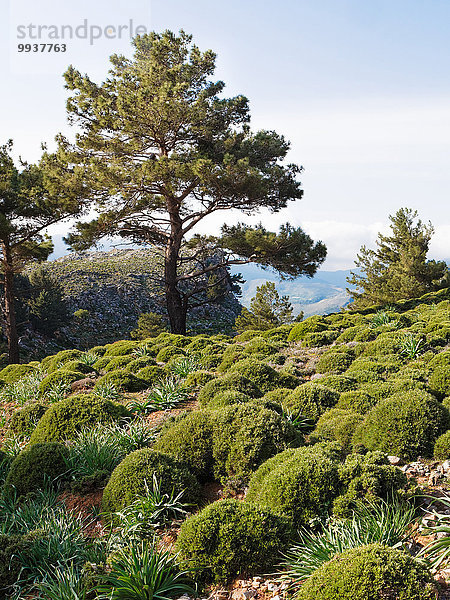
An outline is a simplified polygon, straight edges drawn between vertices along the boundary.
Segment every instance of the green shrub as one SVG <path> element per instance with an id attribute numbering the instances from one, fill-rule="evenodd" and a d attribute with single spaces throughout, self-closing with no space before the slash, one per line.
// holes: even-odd
<path id="1" fill-rule="evenodd" d="M 450 350 L 446 350 L 446 351 L 441 352 L 434 356 L 430 361 L 429 366 L 433 369 L 439 367 L 445 367 L 450 368 Z"/>
<path id="2" fill-rule="evenodd" d="M 314 333 L 309 333 L 304 336 L 303 341 L 303 345 L 306 347 L 319 347 L 329 345 L 334 341 L 335 341 L 339 334 L 339 332 L 335 331 L 324 331 L 320 332 Z"/>
<path id="3" fill-rule="evenodd" d="M 36 492 L 48 483 L 53 482 L 67 472 L 67 468 L 65 459 L 68 455 L 68 451 L 63 444 L 48 442 L 50 443 L 38 443 L 24 449 L 18 455 L 12 462 L 5 483 L 6 489 L 15 491 L 19 496 L 24 495 L 30 492 Z"/>
<path id="4" fill-rule="evenodd" d="M 297 324 L 292 328 L 290 332 L 288 337 L 288 341 L 293 342 L 303 340 L 307 334 L 321 332 L 327 329 L 327 325 L 323 318 L 319 316 L 312 316 Z"/>
<path id="5" fill-rule="evenodd" d="M 32 543 L 35 532 L 23 535 L 7 534 L 0 534 L 0 580 L 1 584 L 0 595 L 0 600 L 6 600 L 13 597 L 13 587 L 17 582 L 22 574 L 23 568 L 20 556 L 26 554 Z"/>
<path id="6" fill-rule="evenodd" d="M 198 395 L 198 400 L 201 406 L 206 406 L 212 399 L 216 393 L 228 390 L 238 391 L 246 394 L 253 398 L 260 397 L 263 395 L 261 391 L 254 382 L 248 379 L 239 373 L 234 372 L 222 377 L 211 380 L 202 387 Z"/>
<path id="7" fill-rule="evenodd" d="M 210 381 L 216 378 L 216 375 L 210 372 L 201 370 L 190 373 L 186 379 L 186 385 L 191 388 L 203 387 Z"/>
<path id="8" fill-rule="evenodd" d="M 287 342 L 288 337 L 294 325 L 291 324 L 285 324 L 263 332 L 260 335 L 264 338 L 271 340 L 282 341 Z"/>
<path id="9" fill-rule="evenodd" d="M 190 568 L 194 570 L 196 577 L 202 581 L 221 581 L 237 576 L 246 577 L 266 571 L 275 565 L 279 555 L 290 539 L 291 531 L 286 520 L 265 509 L 235 500 L 222 500 L 213 503 L 183 523 L 177 542 L 177 547 Z"/>
<path id="10" fill-rule="evenodd" d="M 9 422 L 9 430 L 16 435 L 28 435 L 33 431 L 41 417 L 44 415 L 48 407 L 42 405 L 36 402 L 28 404 L 14 412 Z"/>
<path id="11" fill-rule="evenodd" d="M 135 349 L 141 345 L 140 343 L 132 341 L 125 341 L 121 341 L 115 342 L 106 346 L 106 350 L 104 356 L 114 357 L 118 356 L 131 355 Z"/>
<path id="12" fill-rule="evenodd" d="M 85 374 L 80 372 L 74 371 L 70 371 L 63 369 L 55 371 L 45 377 L 41 382 L 39 386 L 39 390 L 41 395 L 45 397 L 55 386 L 62 385 L 66 385 L 68 388 L 74 382 L 81 379 L 85 378 Z"/>
<path id="13" fill-rule="evenodd" d="M 450 458 L 450 430 L 439 436 L 435 443 L 434 448 L 434 454 L 433 454 L 435 458 L 441 460 L 445 460 Z"/>
<path id="14" fill-rule="evenodd" d="M 226 481 L 230 477 L 245 483 L 251 474 L 267 459 L 291 446 L 298 446 L 301 442 L 301 437 L 290 422 L 277 412 L 252 403 L 229 406 L 211 413 L 213 424 L 213 457 L 215 477 Z"/>
<path id="15" fill-rule="evenodd" d="M 329 408 L 332 408 L 337 402 L 339 398 L 339 393 L 334 391 L 314 382 L 306 382 L 292 391 L 290 395 L 285 398 L 283 405 L 292 412 L 294 417 L 303 416 L 315 421 Z"/>
<path id="16" fill-rule="evenodd" d="M 229 373 L 237 373 L 251 381 L 260 389 L 263 394 L 277 387 L 291 387 L 285 384 L 288 380 L 292 385 L 294 387 L 300 383 L 300 380 L 291 376 L 285 377 L 283 378 L 275 369 L 264 363 L 255 361 L 254 358 L 248 358 L 238 362 L 232 367 L 230 368 Z"/>
<path id="17" fill-rule="evenodd" d="M 289 388 L 275 388 L 264 395 L 260 400 L 276 403 L 282 405 L 285 401 L 287 397 L 291 394 L 293 390 Z"/>
<path id="18" fill-rule="evenodd" d="M 320 567 L 313 574 L 300 588 L 297 596 L 298 600 L 362 600 L 388 598 L 394 600 L 434 600 L 436 596 L 436 590 L 430 574 L 422 563 L 400 550 L 390 548 L 381 544 L 372 544 L 345 551 Z"/>
<path id="19" fill-rule="evenodd" d="M 146 387 L 153 385 L 160 381 L 165 375 L 164 369 L 162 367 L 155 365 L 149 365 L 142 368 L 136 373 L 136 377 L 144 382 L 148 385 Z"/>
<path id="20" fill-rule="evenodd" d="M 342 373 L 348 369 L 354 358 L 354 351 L 351 349 L 345 349 L 341 350 L 331 350 L 326 352 L 322 355 L 317 363 L 316 368 L 317 373 Z"/>
<path id="21" fill-rule="evenodd" d="M 320 416 L 315 428 L 310 435 L 310 441 L 313 443 L 321 441 L 334 441 L 338 442 L 346 453 L 351 450 L 352 438 L 356 427 L 362 422 L 363 418 L 361 414 L 352 411 L 333 408 L 328 410 Z"/>
<path id="22" fill-rule="evenodd" d="M 339 469 L 339 476 L 342 486 L 342 493 L 334 501 L 333 510 L 336 515 L 342 517 L 350 517 L 358 502 L 362 500 L 366 500 L 373 503 L 380 499 L 393 502 L 398 491 L 404 489 L 407 485 L 407 477 L 401 470 L 389 463 L 386 455 L 381 452 L 375 451 L 364 455 L 356 454 L 349 455 Z"/>
<path id="23" fill-rule="evenodd" d="M 177 494 L 184 491 L 183 498 L 186 503 L 197 502 L 199 495 L 199 486 L 197 480 L 184 464 L 166 454 L 147 448 L 134 451 L 128 455 L 114 470 L 104 491 L 102 502 L 102 508 L 104 512 L 109 513 L 117 512 L 129 505 L 139 496 L 145 495 L 147 485 L 151 485 L 154 473 L 160 482 L 160 490 L 162 494 L 175 492 Z"/>
<path id="24" fill-rule="evenodd" d="M 106 365 L 102 369 L 104 373 L 113 371 L 127 367 L 129 363 L 131 363 L 134 359 L 134 355 L 125 355 L 121 356 L 116 356 L 111 358 Z M 109 357 L 104 357 L 107 358 Z"/>
<path id="25" fill-rule="evenodd" d="M 237 391 L 231 390 L 227 390 L 220 392 L 216 393 L 212 399 L 208 404 L 208 409 L 216 409 L 235 404 L 240 404 L 248 402 L 252 400 L 252 398 L 246 394 Z"/>
<path id="26" fill-rule="evenodd" d="M 82 394 L 69 397 L 54 403 L 46 412 L 40 420 L 30 439 L 30 444 L 70 440 L 75 438 L 79 431 L 85 427 L 91 427 L 99 423 L 105 423 L 119 420 L 132 416 L 125 407 L 100 398 L 90 394 Z"/>
<path id="27" fill-rule="evenodd" d="M 244 342 L 254 339 L 252 338 L 260 337 L 262 332 L 259 330 L 253 330 L 249 329 L 245 331 L 244 331 L 235 337 L 236 342 Z"/>
<path id="28" fill-rule="evenodd" d="M 135 358 L 130 361 L 126 365 L 125 370 L 129 371 L 132 373 L 136 374 L 142 369 L 149 366 L 156 366 L 156 362 L 155 359 L 149 356 L 144 356 Z"/>
<path id="29" fill-rule="evenodd" d="M 362 424 L 357 428 L 354 438 L 354 444 L 361 444 L 369 450 L 380 450 L 409 460 L 422 456 L 432 456 L 435 440 L 450 427 L 448 410 L 440 404 L 429 394 L 420 390 L 408 390 L 410 391 L 395 394 L 381 401 L 370 410 Z"/>
<path id="30" fill-rule="evenodd" d="M 400 349 L 400 345 L 399 340 L 397 334 L 393 333 L 383 333 L 378 336 L 374 341 L 368 343 L 365 348 L 363 354 L 366 356 L 377 356 L 390 355 L 397 354 Z"/>
<path id="31" fill-rule="evenodd" d="M 327 512 L 340 489 L 338 454 L 340 449 L 332 444 L 317 444 L 314 446 L 289 450 L 275 456 L 262 465 L 253 475 L 250 480 L 246 500 L 285 515 L 292 521 L 295 526 L 303 526 L 311 519 Z"/>
<path id="32" fill-rule="evenodd" d="M 72 360 L 64 363 L 64 371 L 71 371 L 81 373 L 84 375 L 90 373 L 91 373 L 95 370 L 92 365 L 87 364 L 79 360 Z M 55 371 L 58 372 L 60 371 Z"/>
<path id="33" fill-rule="evenodd" d="M 266 459 L 292 445 L 297 445 L 302 441 L 292 425 L 277 412 L 264 406 L 250 402 L 245 404 L 229 406 L 221 409 L 196 411 L 177 420 L 172 424 L 168 424 L 155 444 L 155 449 L 169 454 L 184 462 L 201 480 L 220 479 L 225 481 L 231 478 L 244 483 L 252 472 Z"/>
<path id="34" fill-rule="evenodd" d="M 170 359 L 175 356 L 185 356 L 186 352 L 181 348 L 174 346 L 166 346 L 161 349 L 156 356 L 156 362 L 166 362 Z"/>
<path id="35" fill-rule="evenodd" d="M 353 390 L 357 387 L 357 381 L 352 377 L 345 375 L 337 375 L 329 374 L 331 375 L 326 375 L 320 378 L 318 381 L 322 385 L 330 389 L 334 390 L 338 392 L 344 392 L 348 391 Z"/>
<path id="36" fill-rule="evenodd" d="M 103 372 L 111 360 L 113 360 L 113 357 L 109 356 L 103 356 L 96 361 L 93 366 L 94 370 L 98 372 Z"/>
<path id="37" fill-rule="evenodd" d="M 143 379 L 123 369 L 119 369 L 107 373 L 98 379 L 94 389 L 97 389 L 102 386 L 107 385 L 112 385 L 120 391 L 133 392 L 141 391 L 148 388 L 148 383 Z M 155 367 L 146 367 L 143 369 L 150 369 Z"/>
<path id="38" fill-rule="evenodd" d="M 428 385 L 431 392 L 434 394 L 440 399 L 450 395 L 450 367 L 441 366 L 434 369 L 428 381 Z"/>
<path id="39" fill-rule="evenodd" d="M 154 446 L 155 450 L 172 455 L 187 465 L 192 472 L 202 481 L 213 479 L 213 433 L 213 427 L 209 411 L 201 410 L 186 414 L 172 423 L 168 422 Z"/>
<path id="40" fill-rule="evenodd" d="M 69 362 L 73 360 L 78 360 L 83 354 L 82 350 L 74 349 L 69 349 L 58 352 L 55 356 L 48 357 L 48 362 L 46 358 L 42 362 L 42 366 L 46 369 L 49 374 L 59 369 Z"/>
<path id="41" fill-rule="evenodd" d="M 352 326 L 347 328 L 337 337 L 336 341 L 338 344 L 345 343 L 353 341 L 355 337 L 360 330 L 360 326 Z"/>
<path id="42" fill-rule="evenodd" d="M 198 335 L 200 336 L 195 336 L 189 344 L 184 348 L 189 352 L 197 352 L 215 343 L 209 337 L 202 335 Z"/>
<path id="43" fill-rule="evenodd" d="M 222 354 L 220 363 L 218 365 L 217 370 L 220 372 L 226 372 L 237 362 L 244 358 L 245 358 L 244 351 L 244 347 L 241 345 L 233 344 L 228 346 Z"/>
<path id="44" fill-rule="evenodd" d="M 26 375 L 32 373 L 36 371 L 35 367 L 25 364 L 11 364 L 3 368 L 0 372 L 0 379 L 7 383 L 13 383 L 17 381 Z"/>
<path id="45" fill-rule="evenodd" d="M 366 413 L 376 404 L 377 400 L 367 392 L 362 389 L 352 390 L 347 392 L 343 392 L 340 396 L 336 406 L 338 409 L 351 411 L 362 414 Z"/>

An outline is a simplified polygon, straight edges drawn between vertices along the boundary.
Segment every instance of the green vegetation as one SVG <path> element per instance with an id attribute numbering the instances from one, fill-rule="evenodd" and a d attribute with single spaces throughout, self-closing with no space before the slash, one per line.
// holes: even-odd
<path id="1" fill-rule="evenodd" d="M 299 590 L 296 596 L 298 600 L 360 600 L 383 597 L 385 591 L 389 590 L 390 597 L 400 600 L 434 600 L 436 596 L 436 590 L 430 574 L 423 564 L 400 550 L 389 548 L 381 544 L 371 544 L 364 546 L 344 551 L 317 569 Z"/>
<path id="2" fill-rule="evenodd" d="M 243 577 L 266 571 L 275 565 L 281 552 L 290 538 L 291 531 L 286 519 L 254 505 L 233 500 L 222 500 L 211 504 L 183 523 L 177 544 L 183 558 L 185 558 L 190 568 L 195 569 L 196 575 L 201 581 L 222 581 L 239 575 Z"/>

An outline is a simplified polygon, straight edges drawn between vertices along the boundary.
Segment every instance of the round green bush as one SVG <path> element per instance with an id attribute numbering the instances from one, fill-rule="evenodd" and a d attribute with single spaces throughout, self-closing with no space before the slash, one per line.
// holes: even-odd
<path id="1" fill-rule="evenodd" d="M 269 342 L 261 336 L 258 336 L 249 341 L 244 347 L 244 355 L 261 354 L 267 356 L 273 355 L 277 353 L 279 349 L 279 345 Z"/>
<path id="2" fill-rule="evenodd" d="M 434 457 L 439 460 L 445 460 L 450 458 L 450 430 L 439 436 L 435 443 L 434 450 Z"/>
<path id="3" fill-rule="evenodd" d="M 441 399 L 446 396 L 450 395 L 450 367 L 436 367 L 433 371 L 429 379 L 428 384 L 430 391 L 435 394 L 437 398 Z"/>
<path id="4" fill-rule="evenodd" d="M 75 371 L 68 371 L 63 368 L 53 372 L 45 377 L 41 382 L 39 386 L 39 391 L 41 395 L 45 397 L 52 388 L 61 384 L 65 384 L 68 388 L 72 383 L 81 379 L 85 378 L 85 374 L 81 372 Z"/>
<path id="5" fill-rule="evenodd" d="M 327 388 L 318 383 L 312 382 L 307 382 L 294 389 L 290 395 L 285 398 L 283 405 L 291 411 L 294 417 L 302 416 L 315 421 L 329 408 L 332 408 L 337 402 L 339 398 L 339 393 L 333 390 Z"/>
<path id="6" fill-rule="evenodd" d="M 217 370 L 224 373 L 228 371 L 234 364 L 244 358 L 245 358 L 243 345 L 231 344 L 224 350 L 221 356 L 221 360 L 217 367 Z"/>
<path id="7" fill-rule="evenodd" d="M 21 379 L 26 375 L 30 373 L 36 372 L 35 367 L 27 364 L 11 364 L 3 368 L 0 372 L 0 379 L 7 383 L 13 383 Z"/>
<path id="8" fill-rule="evenodd" d="M 49 373 L 55 371 L 61 367 L 66 363 L 73 360 L 78 360 L 83 354 L 82 350 L 74 349 L 70 349 L 61 351 L 54 355 L 46 358 L 41 363 L 43 368 Z"/>
<path id="9" fill-rule="evenodd" d="M 104 423 L 116 421 L 126 418 L 130 418 L 131 414 L 125 407 L 97 397 L 90 394 L 81 394 L 68 397 L 51 405 L 39 422 L 30 439 L 30 444 L 70 440 L 75 438 L 82 428 L 95 426 L 99 423 Z"/>
<path id="10" fill-rule="evenodd" d="M 376 600 L 385 598 L 391 600 L 436 600 L 436 590 L 431 576 L 424 564 L 400 550 L 394 549 L 381 544 L 371 544 L 344 551 L 319 567 L 304 583 L 299 589 L 297 596 L 298 600 Z"/>
<path id="11" fill-rule="evenodd" d="M 216 393 L 212 399 L 208 404 L 208 409 L 212 409 L 221 408 L 235 404 L 240 404 L 252 401 L 251 397 L 244 393 L 232 390 L 226 390 L 221 392 Z"/>
<path id="12" fill-rule="evenodd" d="M 248 577 L 268 570 L 278 562 L 281 550 L 284 550 L 291 536 L 291 530 L 286 519 L 258 506 L 230 499 L 213 502 L 196 515 L 192 516 L 183 523 L 177 542 L 178 549 L 190 568 L 194 569 L 195 577 L 202 581 L 220 582 L 237 576 Z"/>
<path id="13" fill-rule="evenodd" d="M 262 331 L 261 336 L 270 340 L 287 342 L 288 336 L 294 326 L 291 324 L 285 324 L 263 332 Z"/>
<path id="14" fill-rule="evenodd" d="M 346 391 L 341 394 L 335 408 L 356 412 L 362 414 L 366 413 L 376 404 L 377 400 L 363 389 Z"/>
<path id="15" fill-rule="evenodd" d="M 199 485 L 195 477 L 183 463 L 168 455 L 149 448 L 144 448 L 135 451 L 128 455 L 114 470 L 104 491 L 102 502 L 102 508 L 104 512 L 109 513 L 117 512 L 132 503 L 137 497 L 146 493 L 146 485 L 151 487 L 154 474 L 160 485 L 160 491 L 167 494 L 184 492 L 183 501 L 188 503 L 197 502 L 199 497 Z"/>
<path id="16" fill-rule="evenodd" d="M 64 445 L 57 443 L 50 442 L 48 443 L 37 443 L 22 450 L 12 462 L 5 483 L 6 489 L 10 491 L 14 490 L 19 496 L 24 495 L 30 492 L 35 492 L 42 488 L 47 483 L 52 483 L 68 471 L 65 459 L 68 455 L 68 450 Z"/>
<path id="17" fill-rule="evenodd" d="M 93 366 L 94 370 L 98 372 L 104 372 L 105 369 L 109 363 L 115 357 L 107 356 L 103 356 L 96 361 Z"/>
<path id="18" fill-rule="evenodd" d="M 343 451 L 347 453 L 351 451 L 352 440 L 355 429 L 363 420 L 363 416 L 359 413 L 347 410 L 343 410 L 338 408 L 333 408 L 328 410 L 320 416 L 315 428 L 311 434 L 309 439 L 313 443 L 321 441 L 336 441 L 342 446 Z"/>
<path id="19" fill-rule="evenodd" d="M 74 359 L 64 363 L 64 371 L 71 371 L 81 373 L 85 375 L 92 372 L 96 370 L 91 366 L 78 360 Z"/>
<path id="20" fill-rule="evenodd" d="M 103 385 L 112 385 L 119 390 L 129 392 L 137 392 L 148 388 L 147 382 L 139 377 L 123 369 L 119 369 L 107 373 L 97 380 L 96 388 Z M 151 367 L 144 367 L 147 369 Z"/>
<path id="21" fill-rule="evenodd" d="M 291 394 L 293 390 L 289 388 L 275 388 L 264 395 L 261 400 L 269 402 L 273 402 L 282 405 L 285 401 L 287 397 Z"/>
<path id="22" fill-rule="evenodd" d="M 322 385 L 328 388 L 342 393 L 347 391 L 354 390 L 358 385 L 356 380 L 352 377 L 345 375 L 336 375 L 331 374 L 321 377 L 318 381 Z"/>
<path id="23" fill-rule="evenodd" d="M 289 387 L 284 379 L 282 379 L 277 371 L 265 363 L 255 361 L 254 358 L 248 358 L 238 362 L 230 368 L 229 373 L 237 373 L 251 381 L 260 389 L 263 394 L 277 387 Z M 299 380 L 290 376 L 294 387 L 300 383 Z"/>
<path id="24" fill-rule="evenodd" d="M 143 356 L 138 358 L 134 358 L 126 364 L 125 369 L 130 372 L 136 374 L 142 369 L 149 366 L 156 366 L 156 362 L 155 359 L 149 356 Z"/>
<path id="25" fill-rule="evenodd" d="M 197 398 L 201 406 L 206 406 L 218 392 L 229 390 L 239 391 L 248 395 L 253 398 L 260 397 L 263 395 L 261 391 L 254 382 L 248 379 L 239 373 L 234 372 L 219 378 L 214 379 L 205 384 L 200 391 Z"/>
<path id="26" fill-rule="evenodd" d="M 312 348 L 328 345 L 335 341 L 339 334 L 337 331 L 321 331 L 323 332 L 311 333 L 307 333 L 303 339 L 303 346 Z"/>
<path id="27" fill-rule="evenodd" d="M 312 333 L 316 333 L 321 332 L 327 329 L 327 325 L 323 318 L 319 316 L 312 316 L 301 322 L 295 325 L 291 330 L 288 336 L 288 341 L 293 342 L 303 340 L 307 334 Z"/>
<path id="28" fill-rule="evenodd" d="M 420 390 L 410 390 L 395 394 L 381 401 L 368 412 L 363 423 L 356 429 L 354 437 L 354 444 L 361 444 L 369 450 L 378 450 L 410 460 L 422 456 L 432 456 L 434 444 L 437 438 L 450 427 L 449 412 L 432 395 Z"/>
<path id="29" fill-rule="evenodd" d="M 228 407 L 211 412 L 213 424 L 213 451 L 214 473 L 216 478 L 225 481 L 230 478 L 246 483 L 251 474 L 267 459 L 291 446 L 299 446 L 303 440 L 290 422 L 277 412 L 254 403 L 247 403 Z"/>
<path id="30" fill-rule="evenodd" d="M 134 350 L 140 346 L 140 343 L 133 341 L 122 340 L 124 341 L 115 342 L 106 346 L 106 350 L 104 356 L 114 357 L 119 356 L 128 355 L 132 354 Z"/>
<path id="31" fill-rule="evenodd" d="M 202 481 L 212 480 L 213 476 L 213 430 L 210 412 L 205 410 L 201 410 L 188 413 L 172 422 L 168 422 L 154 445 L 155 450 L 172 455 L 187 465 L 192 472 Z"/>
<path id="32" fill-rule="evenodd" d="M 145 382 L 147 385 L 146 387 L 153 385 L 163 378 L 165 374 L 163 368 L 159 366 L 155 365 L 150 365 L 142 368 L 136 373 L 136 377 Z"/>
<path id="33" fill-rule="evenodd" d="M 380 498 L 388 502 L 393 500 L 399 491 L 406 488 L 408 481 L 406 475 L 398 468 L 390 464 L 386 454 L 374 450 L 363 455 L 355 453 L 348 456 L 343 464 L 339 468 L 339 476 L 342 487 L 341 494 L 334 500 L 333 511 L 336 516 L 345 518 L 350 517 L 358 501 L 365 500 L 374 503 Z"/>
<path id="34" fill-rule="evenodd" d="M 203 387 L 210 381 L 216 378 L 216 375 L 208 371 L 201 370 L 190 373 L 186 379 L 186 385 L 190 388 Z"/>
<path id="35" fill-rule="evenodd" d="M 450 350 L 447 350 L 440 352 L 433 357 L 430 361 L 429 366 L 433 369 L 439 367 L 445 367 L 450 368 Z"/>
<path id="36" fill-rule="evenodd" d="M 170 359 L 175 356 L 185 356 L 186 352 L 182 348 L 174 346 L 166 346 L 161 349 L 158 353 L 156 357 L 156 362 L 166 362 Z"/>
<path id="37" fill-rule="evenodd" d="M 33 402 L 18 409 L 13 413 L 9 422 L 9 429 L 13 434 L 20 435 L 29 435 L 35 428 L 38 422 L 48 409 L 49 408 L 36 402 Z"/>
<path id="38" fill-rule="evenodd" d="M 331 350 L 327 351 L 322 355 L 317 363 L 316 368 L 317 373 L 342 373 L 348 369 L 354 358 L 354 351 L 351 349 L 347 349 L 343 350 Z"/>
<path id="39" fill-rule="evenodd" d="M 317 444 L 313 446 L 286 451 L 270 459 L 259 468 L 250 479 L 246 500 L 287 516 L 296 527 L 303 526 L 311 519 L 323 515 L 339 492 L 340 488 L 338 453 L 340 449 L 334 444 Z"/>
<path id="40" fill-rule="evenodd" d="M 389 355 L 398 354 L 400 344 L 397 333 L 382 333 L 373 341 L 366 344 L 363 354 L 366 356 L 375 356 L 379 357 L 385 355 Z"/>
<path id="41" fill-rule="evenodd" d="M 134 355 L 125 355 L 121 356 L 116 356 L 111 358 L 106 365 L 102 369 L 104 373 L 113 371 L 127 367 L 134 359 Z M 109 357 L 104 357 L 107 358 Z"/>
<path id="42" fill-rule="evenodd" d="M 192 341 L 184 348 L 189 352 L 197 352 L 215 343 L 207 336 L 200 335 L 193 338 Z"/>

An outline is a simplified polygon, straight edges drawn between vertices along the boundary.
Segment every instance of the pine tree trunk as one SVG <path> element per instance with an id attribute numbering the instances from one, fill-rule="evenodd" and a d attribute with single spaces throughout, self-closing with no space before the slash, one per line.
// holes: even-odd
<path id="1" fill-rule="evenodd" d="M 3 244 L 4 272 L 4 308 L 6 328 L 6 335 L 8 342 L 8 358 L 10 364 L 19 363 L 19 352 L 18 337 L 16 319 L 14 296 L 14 273 L 10 248 Z"/>
<path id="2" fill-rule="evenodd" d="M 169 205 L 169 212 L 171 220 L 171 234 L 166 247 L 165 258 L 165 283 L 166 305 L 168 313 L 171 331 L 173 333 L 186 335 L 187 303 L 180 293 L 178 286 L 177 277 L 178 261 L 182 238 L 182 224 L 178 210 L 175 204 Z"/>

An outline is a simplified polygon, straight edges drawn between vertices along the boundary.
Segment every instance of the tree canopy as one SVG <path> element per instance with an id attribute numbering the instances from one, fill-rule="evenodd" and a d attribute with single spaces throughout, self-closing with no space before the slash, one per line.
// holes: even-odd
<path id="1" fill-rule="evenodd" d="M 293 308 L 288 296 L 280 296 L 276 289 L 275 282 L 268 281 L 257 287 L 255 296 L 251 299 L 250 310 L 244 307 L 241 313 L 236 319 L 235 326 L 238 332 L 241 332 L 249 329 L 258 330 L 266 330 L 277 327 L 284 324 L 287 324 L 303 319 L 303 312 L 294 320 L 293 313 Z"/>
<path id="2" fill-rule="evenodd" d="M 218 211 L 236 209 L 250 216 L 263 208 L 276 212 L 286 207 L 289 201 L 299 200 L 303 194 L 298 177 L 303 168 L 285 161 L 290 146 L 283 136 L 268 130 L 252 132 L 249 126 L 250 115 L 247 99 L 241 95 L 230 98 L 223 97 L 224 82 L 211 80 L 215 67 L 215 55 L 210 49 L 202 53 L 183 30 L 177 35 L 166 31 L 136 37 L 133 42 L 135 51 L 132 59 L 113 54 L 108 78 L 100 85 L 70 66 L 65 75 L 66 86 L 70 93 L 67 103 L 69 118 L 79 129 L 74 145 L 62 136 L 57 139 L 73 164 L 83 165 L 88 172 L 89 192 L 87 199 L 93 202 L 99 216 L 90 221 L 78 223 L 76 230 L 67 239 L 73 248 L 81 249 L 89 247 L 105 236 L 119 236 L 129 242 L 150 245 L 164 256 L 164 280 L 167 309 L 172 332 L 185 333 L 187 308 L 212 285 L 218 288 L 228 276 L 223 273 L 230 264 L 257 262 L 290 277 L 306 274 L 311 277 L 326 257 L 326 247 L 320 242 L 315 243 L 301 229 L 285 225 L 278 234 L 247 225 L 223 226 L 221 236 L 194 236 L 196 224 Z"/>
<path id="3" fill-rule="evenodd" d="M 46 260 L 53 249 L 52 241 L 45 233 L 47 227 L 67 217 L 77 215 L 80 210 L 79 197 L 84 196 L 83 187 L 83 175 L 79 168 L 67 166 L 67 160 L 62 155 L 62 150 L 56 154 L 44 153 L 38 165 L 21 163 L 21 168 L 16 167 L 11 154 L 13 144 L 10 142 L 0 147 L 0 269 L 2 277 L 3 297 L 3 320 L 8 341 L 10 362 L 19 362 L 19 352 L 16 320 L 14 278 L 15 274 L 20 273 L 28 262 Z"/>
<path id="4" fill-rule="evenodd" d="M 419 219 L 417 211 L 407 208 L 401 208 L 393 215 L 389 216 L 391 235 L 378 234 L 375 250 L 362 246 L 354 264 L 361 269 L 361 273 L 353 272 L 347 281 L 357 289 L 346 289 L 353 300 L 349 308 L 358 309 L 373 305 L 381 305 L 403 299 L 414 298 L 448 285 L 448 267 L 444 261 L 427 260 L 429 245 L 434 229 L 431 223 L 425 224 Z"/>

